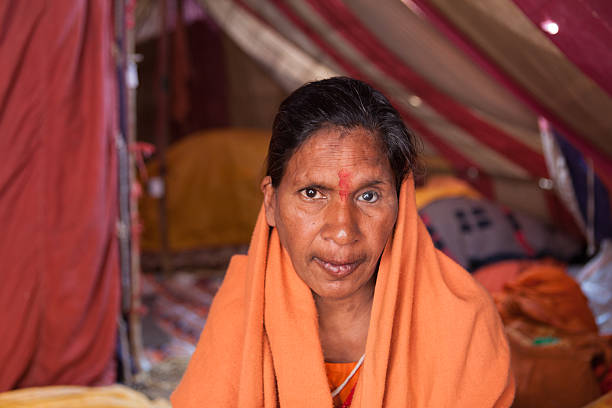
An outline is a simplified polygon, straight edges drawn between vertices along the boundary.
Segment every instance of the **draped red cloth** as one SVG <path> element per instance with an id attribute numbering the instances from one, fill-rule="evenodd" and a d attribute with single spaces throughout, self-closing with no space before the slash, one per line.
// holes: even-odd
<path id="1" fill-rule="evenodd" d="M 539 26 L 547 20 L 557 23 L 559 29 L 558 33 L 549 35 L 550 40 L 574 63 L 612 96 L 612 49 L 610 45 L 612 41 L 612 3 L 607 0 L 585 0 L 581 1 L 567 0 L 513 0 L 533 23 Z"/>
<path id="2" fill-rule="evenodd" d="M 26 2 L 7 1 L 0 4 L 0 189 L 0 223 L 2 230 L 0 245 L 0 391 L 20 387 L 54 384 L 104 384 L 114 381 L 114 354 L 119 297 L 119 267 L 115 233 L 117 176 L 115 152 L 115 85 L 112 55 L 112 9 L 110 3 L 102 0 L 33 0 Z"/>
<path id="3" fill-rule="evenodd" d="M 609 24 L 612 8 L 606 0 L 587 0 L 579 2 L 568 0 L 551 1 L 547 0 L 512 0 L 531 21 L 538 27 L 546 20 L 553 21 L 560 25 L 559 33 L 547 36 L 559 49 L 563 55 L 609 94 L 612 86 L 612 76 L 610 68 L 612 64 L 612 52 L 607 45 L 612 37 L 612 25 Z M 562 112 L 547 105 L 545 98 L 555 98 L 547 94 L 544 99 L 536 94 L 535 85 L 539 82 L 534 75 L 527 83 L 523 83 L 515 77 L 503 63 L 483 50 L 483 42 L 479 42 L 475 37 L 486 38 L 497 38 L 496 33 L 476 30 L 477 34 L 469 35 L 445 13 L 456 13 L 456 10 L 442 10 L 437 0 L 413 0 L 426 17 L 458 47 L 534 111 L 551 121 L 575 147 L 592 160 L 595 170 L 610 190 L 612 186 L 612 163 L 604 150 L 590 139 L 584 136 L 587 132 L 569 121 L 567 116 L 571 109 Z M 496 49 L 505 49 L 507 54 L 516 52 L 520 54 L 524 44 L 517 43 L 510 49 L 502 47 L 502 40 L 496 39 Z M 523 63 L 517 60 L 516 64 L 524 76 L 529 71 L 528 67 L 519 65 Z M 540 56 L 529 54 L 529 58 L 542 64 L 551 62 L 547 60 L 539 60 Z M 586 106 L 593 101 L 586 100 L 579 103 Z M 579 126 L 586 127 L 584 121 Z M 564 80 L 577 80 L 573 77 Z M 568 99 L 567 94 L 561 99 Z M 604 138 L 598 138 L 600 143 Z"/>

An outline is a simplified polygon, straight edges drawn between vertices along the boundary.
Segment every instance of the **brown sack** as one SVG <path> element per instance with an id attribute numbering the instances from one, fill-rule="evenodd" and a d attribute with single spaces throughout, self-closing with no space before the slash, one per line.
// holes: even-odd
<path id="1" fill-rule="evenodd" d="M 541 338 L 542 331 L 538 334 L 534 326 L 516 321 L 505 329 L 511 347 L 512 365 L 517 385 L 516 397 L 512 408 L 574 408 L 583 406 L 598 398 L 601 394 L 599 385 L 591 366 L 594 359 L 606 358 L 608 347 L 604 338 L 593 335 L 586 335 L 558 338 L 556 343 L 540 345 L 534 344 L 534 340 Z"/>

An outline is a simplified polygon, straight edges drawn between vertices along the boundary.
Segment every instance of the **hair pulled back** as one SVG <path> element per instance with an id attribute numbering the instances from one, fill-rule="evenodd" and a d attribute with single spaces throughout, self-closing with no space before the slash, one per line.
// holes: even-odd
<path id="1" fill-rule="evenodd" d="M 291 93 L 281 104 L 275 118 L 268 153 L 266 175 L 270 176 L 273 187 L 277 188 L 282 180 L 288 161 L 304 142 L 317 131 L 328 126 L 349 129 L 360 127 L 371 132 L 380 138 L 382 148 L 388 159 L 394 175 L 396 186 L 398 190 L 405 176 L 416 169 L 418 140 L 405 126 L 399 114 L 384 95 L 362 81 L 346 77 L 335 77 L 308 83 Z"/>

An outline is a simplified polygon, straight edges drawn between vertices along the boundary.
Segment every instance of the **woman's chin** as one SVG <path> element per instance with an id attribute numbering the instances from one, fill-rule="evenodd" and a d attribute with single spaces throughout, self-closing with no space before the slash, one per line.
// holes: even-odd
<path id="1" fill-rule="evenodd" d="M 344 300 L 358 295 L 358 294 L 362 288 L 358 286 L 353 282 L 341 281 L 333 281 L 320 286 L 316 290 L 311 288 L 314 293 L 318 297 L 322 300 L 326 300 L 335 301 Z"/>

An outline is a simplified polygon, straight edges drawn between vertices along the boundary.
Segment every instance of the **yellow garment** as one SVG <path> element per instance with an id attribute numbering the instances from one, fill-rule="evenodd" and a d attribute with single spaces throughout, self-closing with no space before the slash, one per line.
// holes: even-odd
<path id="1" fill-rule="evenodd" d="M 177 251 L 248 243 L 262 198 L 259 185 L 264 169 L 264 163 L 270 135 L 269 131 L 238 129 L 221 129 L 200 132 L 187 137 L 171 147 L 167 153 L 166 199 L 169 249 Z M 161 246 L 159 227 L 159 201 L 145 193 L 140 203 L 140 212 L 143 223 L 142 249 L 152 251 L 159 250 Z M 146 167 L 150 178 L 159 175 L 159 163 L 155 161 Z"/>
<path id="2" fill-rule="evenodd" d="M 466 182 L 460 179 L 450 176 L 435 176 L 429 178 L 424 186 L 416 189 L 415 193 L 417 209 L 419 210 L 436 200 L 445 198 L 458 197 L 463 197 L 479 199 L 483 196 Z"/>
<path id="3" fill-rule="evenodd" d="M 490 298 L 468 273 L 434 247 L 426 228 L 416 213 L 413 179 L 408 179 L 401 187 L 396 228 L 382 255 L 376 281 L 364 359 L 351 408 L 409 407 L 414 408 L 439 407 L 510 407 L 514 394 L 514 382 L 510 369 L 510 355 L 500 319 Z M 233 257 L 224 281 L 213 303 L 208 319 L 186 373 L 171 398 L 174 408 L 217 407 L 296 407 L 329 408 L 333 406 L 318 330 L 318 316 L 311 290 L 297 275 L 287 252 L 281 245 L 276 229 L 268 227 L 262 208 L 255 228 L 248 255 Z"/>
<path id="4" fill-rule="evenodd" d="M 350 374 L 356 365 L 356 362 L 344 363 L 332 363 L 326 362 L 325 364 L 326 372 L 331 392 L 341 385 Z M 361 366 L 346 385 L 334 399 L 334 407 L 337 408 L 341 407 L 351 393 L 352 390 L 355 386 L 358 380 L 361 369 Z"/>
<path id="5" fill-rule="evenodd" d="M 171 408 L 169 401 L 162 399 L 150 400 L 143 394 L 122 385 L 117 384 L 112 386 L 98 387 L 72 386 L 53 386 L 28 388 L 0 393 L 0 408 Z"/>
<path id="6" fill-rule="evenodd" d="M 583 407 L 584 408 L 612 408 L 612 392 L 609 392 L 595 401 Z"/>

